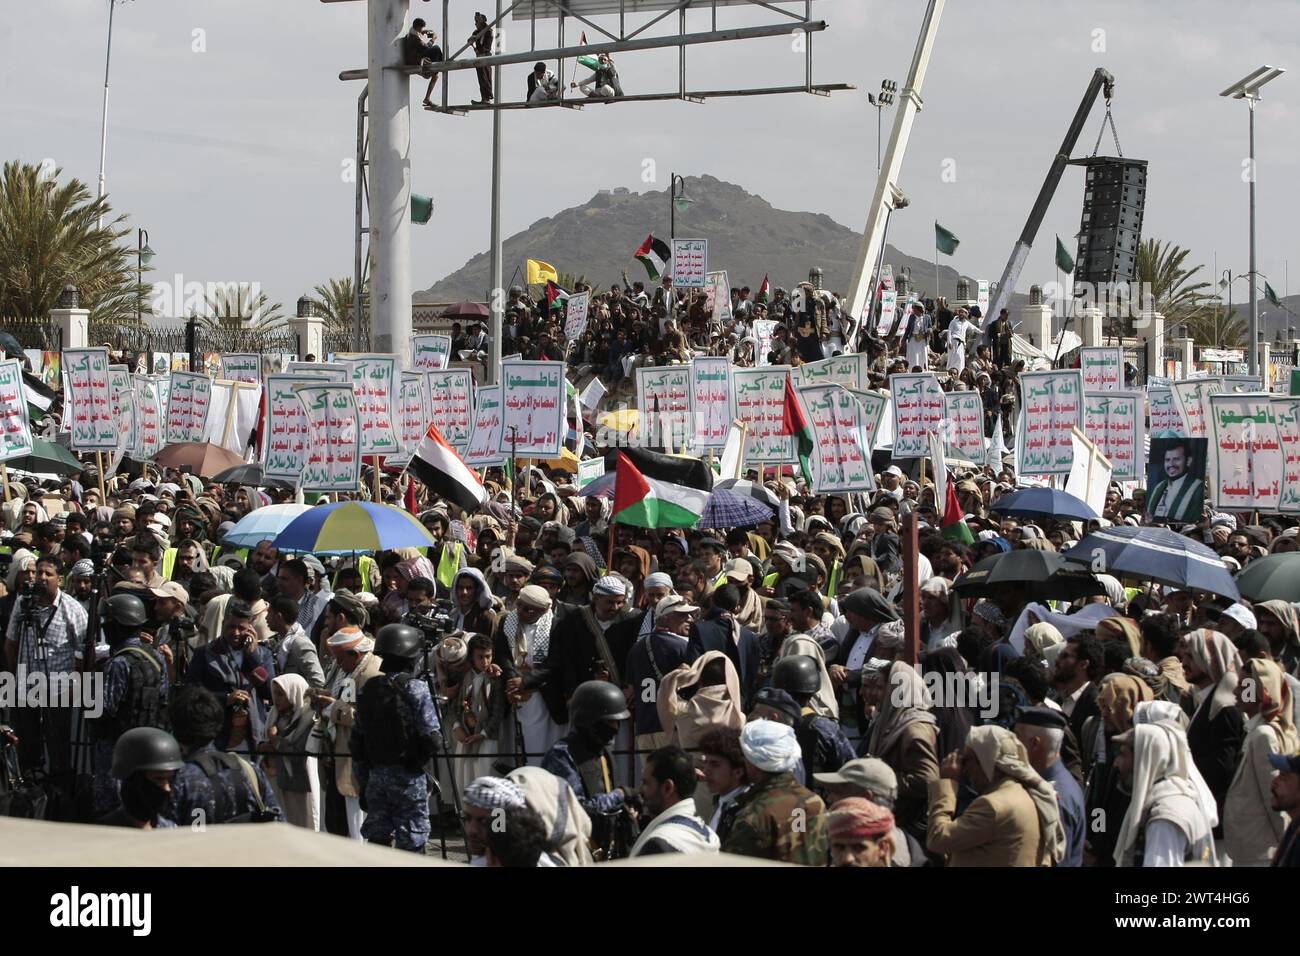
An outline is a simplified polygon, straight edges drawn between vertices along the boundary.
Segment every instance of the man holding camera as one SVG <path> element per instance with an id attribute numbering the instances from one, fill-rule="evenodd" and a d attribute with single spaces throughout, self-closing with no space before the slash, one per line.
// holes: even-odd
<path id="1" fill-rule="evenodd" d="M 439 73 L 424 70 L 424 61 L 438 62 L 444 59 L 443 49 L 437 44 L 437 33 L 426 28 L 426 21 L 417 17 L 412 23 L 411 29 L 402 39 L 403 61 L 407 66 L 422 66 L 421 75 L 429 77 L 429 82 L 423 102 L 423 106 L 430 109 L 434 108 L 431 98 L 438 79 Z"/>

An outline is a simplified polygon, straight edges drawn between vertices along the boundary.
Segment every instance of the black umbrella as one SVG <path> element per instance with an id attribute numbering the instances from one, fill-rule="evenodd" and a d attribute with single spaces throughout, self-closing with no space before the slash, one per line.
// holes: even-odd
<path id="1" fill-rule="evenodd" d="M 971 569 L 957 578 L 952 587 L 964 598 L 977 597 L 990 597 L 1004 585 L 1032 586 L 1035 597 L 1068 600 L 1105 593 L 1104 587 L 1092 574 L 1081 571 L 1058 553 L 1033 549 L 1022 549 L 989 556 L 976 563 Z"/>
<path id="2" fill-rule="evenodd" d="M 235 466 L 219 472 L 210 479 L 216 483 L 245 485 L 255 487 L 292 487 L 288 483 L 275 479 L 265 480 L 262 465 L 256 463 Z"/>

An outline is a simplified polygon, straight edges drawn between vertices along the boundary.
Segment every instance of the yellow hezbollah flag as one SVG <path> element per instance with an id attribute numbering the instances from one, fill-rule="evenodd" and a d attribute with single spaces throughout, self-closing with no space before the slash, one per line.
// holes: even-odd
<path id="1" fill-rule="evenodd" d="M 527 264 L 528 285 L 535 285 L 544 284 L 547 280 L 558 282 L 558 274 L 553 266 L 540 260 L 528 259 Z"/>

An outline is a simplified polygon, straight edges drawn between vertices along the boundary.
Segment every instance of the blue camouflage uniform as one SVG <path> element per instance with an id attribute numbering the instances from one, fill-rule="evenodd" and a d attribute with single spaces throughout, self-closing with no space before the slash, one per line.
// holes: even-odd
<path id="1" fill-rule="evenodd" d="M 567 737 L 553 745 L 543 759 L 542 768 L 563 779 L 571 786 L 581 805 L 587 810 L 589 815 L 613 813 L 625 805 L 625 794 L 621 791 L 613 788 L 612 792 L 589 794 L 578 765 L 572 754 L 570 741 Z M 612 789 L 613 768 L 611 763 L 608 767 Z M 602 753 L 602 760 L 609 761 L 608 756 Z"/>
<path id="2" fill-rule="evenodd" d="M 397 849 L 422 851 L 431 831 L 429 811 L 427 779 L 423 767 L 413 770 L 401 765 L 371 765 L 354 756 L 365 751 L 365 729 L 358 713 L 350 738 L 354 759 L 354 773 L 366 812 L 360 834 L 369 842 L 394 845 Z M 412 706 L 415 734 L 420 737 L 440 739 L 441 731 L 436 709 L 426 681 L 412 678 L 405 683 L 404 691 Z"/>
<path id="3" fill-rule="evenodd" d="M 804 773 L 797 777 L 807 786 L 812 787 L 812 775 L 816 773 L 836 772 L 847 762 L 854 759 L 856 755 L 840 724 L 805 707 L 801 718 L 795 725 L 796 735 L 800 744 Z"/>
<path id="4" fill-rule="evenodd" d="M 167 668 L 165 661 L 156 649 L 143 643 L 139 637 L 130 637 L 112 651 L 113 655 L 104 664 L 104 691 L 102 713 L 99 719 L 109 724 L 122 706 L 129 706 L 128 696 L 134 655 L 130 652 L 122 654 L 117 653 L 127 647 L 143 648 L 153 659 L 161 670 L 159 690 L 160 708 L 164 708 L 169 695 Z M 121 786 L 111 773 L 116 738 L 115 734 L 112 739 L 94 737 L 91 751 L 93 808 L 97 818 L 115 810 L 120 804 L 119 790 Z"/>
<path id="5" fill-rule="evenodd" d="M 236 774 L 243 772 L 222 767 L 218 772 L 216 782 L 223 792 L 225 805 L 232 808 L 232 813 L 219 813 L 213 782 L 193 759 L 202 753 L 218 753 L 215 747 L 210 743 L 186 754 L 186 764 L 177 773 L 173 781 L 171 795 L 166 806 L 159 816 L 170 820 L 181 826 L 224 823 L 231 817 L 249 813 L 256 809 L 256 802 L 248 791 L 245 777 L 242 786 L 236 786 Z M 264 808 L 281 821 L 283 816 L 268 778 L 258 765 L 253 769 Z"/>

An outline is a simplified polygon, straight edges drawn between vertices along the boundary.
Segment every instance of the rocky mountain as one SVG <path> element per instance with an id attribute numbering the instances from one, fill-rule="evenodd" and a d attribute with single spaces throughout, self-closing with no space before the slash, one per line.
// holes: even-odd
<path id="1" fill-rule="evenodd" d="M 693 200 L 686 212 L 677 215 L 677 235 L 708 238 L 710 268 L 727 269 L 732 286 L 748 285 L 756 291 L 766 272 L 773 287 L 789 287 L 806 278 L 812 266 L 823 269 L 825 287 L 846 294 L 862 236 L 823 214 L 776 209 L 766 200 L 736 185 L 707 176 L 685 178 L 685 194 Z M 666 240 L 669 235 L 669 190 L 636 193 L 623 188 L 600 191 L 585 204 L 565 209 L 504 240 L 505 280 L 530 257 L 547 260 L 560 271 L 584 276 L 600 289 L 620 280 L 624 270 L 632 281 L 645 280 L 645 271 L 632 255 L 650 232 Z M 419 302 L 482 299 L 489 286 L 490 254 L 484 252 L 416 296 Z M 887 244 L 886 259 L 897 275 L 909 267 L 921 288 L 929 292 L 933 286 L 934 260 L 909 256 Z M 958 272 L 940 262 L 941 286 L 950 299 L 954 296 Z"/>

